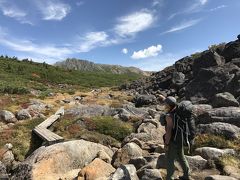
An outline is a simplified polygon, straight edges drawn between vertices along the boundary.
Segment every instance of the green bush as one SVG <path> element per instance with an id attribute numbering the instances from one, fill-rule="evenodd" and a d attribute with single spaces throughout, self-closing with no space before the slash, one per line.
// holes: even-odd
<path id="1" fill-rule="evenodd" d="M 194 146 L 194 150 L 195 148 L 204 147 L 213 147 L 222 149 L 225 148 L 232 148 L 238 151 L 240 150 L 240 144 L 239 140 L 232 141 L 228 140 L 224 137 L 223 136 L 219 136 L 207 134 L 203 134 L 196 136 Z"/>
<path id="2" fill-rule="evenodd" d="M 133 131 L 132 125 L 129 123 L 123 122 L 120 120 L 112 118 L 114 117 L 108 116 L 98 116 L 100 117 L 95 117 L 91 120 L 94 122 L 96 128 L 95 130 L 100 133 L 102 134 L 109 135 L 114 138 L 120 141 L 121 141 Z"/>
<path id="3" fill-rule="evenodd" d="M 27 88 L 23 87 L 18 87 L 13 85 L 11 86 L 8 85 L 4 86 L 0 86 L 0 93 L 16 94 L 28 94 L 29 92 L 29 90 Z"/>

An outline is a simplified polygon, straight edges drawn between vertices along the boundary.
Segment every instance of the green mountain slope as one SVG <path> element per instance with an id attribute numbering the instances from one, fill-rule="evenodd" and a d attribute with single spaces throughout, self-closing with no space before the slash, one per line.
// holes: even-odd
<path id="1" fill-rule="evenodd" d="M 48 86 L 52 86 L 60 84 L 76 85 L 77 86 L 88 88 L 106 87 L 117 86 L 126 82 L 134 80 L 140 78 L 142 75 L 130 72 L 126 74 L 114 74 L 110 72 L 82 72 L 75 70 L 68 70 L 64 69 L 44 63 L 37 63 L 26 59 L 21 61 L 16 58 L 12 58 L 5 56 L 0 56 L 0 92 L 4 93 L 6 92 L 10 93 L 14 93 L 19 90 L 24 93 L 27 88 L 37 89 Z"/>

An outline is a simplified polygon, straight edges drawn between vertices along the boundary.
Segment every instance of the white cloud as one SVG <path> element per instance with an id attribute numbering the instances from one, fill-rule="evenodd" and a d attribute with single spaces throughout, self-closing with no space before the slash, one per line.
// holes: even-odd
<path id="1" fill-rule="evenodd" d="M 166 31 L 161 34 L 164 34 L 174 32 L 182 30 L 188 28 L 197 24 L 202 20 L 200 19 L 194 19 L 196 20 L 192 20 L 184 22 L 174 27 L 173 27 Z"/>
<path id="2" fill-rule="evenodd" d="M 160 54 L 156 57 L 154 57 L 147 59 L 141 59 L 137 61 L 133 61 L 130 65 L 129 63 L 128 66 L 134 66 L 146 71 L 159 71 L 163 69 L 168 66 L 172 65 L 178 60 L 186 56 L 188 56 L 194 53 L 204 51 L 200 49 L 189 49 L 180 52 L 168 53 L 164 53 Z"/>
<path id="3" fill-rule="evenodd" d="M 200 5 L 205 5 L 208 1 L 209 0 L 200 0 L 198 1 L 202 4 Z"/>
<path id="4" fill-rule="evenodd" d="M 80 52 L 87 52 L 91 50 L 96 47 L 100 46 L 104 46 L 111 42 L 109 42 L 107 33 L 103 31 L 98 31 L 100 32 L 90 32 L 85 35 L 85 37 L 80 38 L 80 42 L 81 40 L 84 41 L 80 43 L 78 50 Z"/>
<path id="5" fill-rule="evenodd" d="M 3 0 L 1 0 L 0 3 L 0 10 L 2 11 L 3 15 L 8 17 L 13 18 L 20 22 L 21 23 L 26 23 L 31 24 L 31 22 L 27 20 L 26 19 L 27 14 L 26 12 L 15 5 L 7 1 Z"/>
<path id="6" fill-rule="evenodd" d="M 127 48 L 123 48 L 122 51 L 123 54 L 127 54 L 128 53 L 128 49 Z"/>
<path id="7" fill-rule="evenodd" d="M 148 28 L 152 25 L 154 21 L 154 17 L 152 13 L 147 11 L 139 11 L 141 12 L 136 12 L 120 18 L 118 19 L 118 23 L 114 28 L 115 31 L 117 35 L 122 36 L 120 37 L 133 36 L 137 34 L 137 33 L 142 31 Z"/>
<path id="8" fill-rule="evenodd" d="M 158 56 L 159 52 L 162 52 L 162 45 L 158 45 L 154 46 L 151 46 L 146 49 L 141 50 L 137 51 L 134 51 L 134 52 L 131 57 L 131 58 L 136 59 L 140 59 L 152 57 Z"/>
<path id="9" fill-rule="evenodd" d="M 205 5 L 207 4 L 209 0 L 193 0 L 195 1 L 191 1 L 191 3 L 188 7 L 181 11 L 176 12 L 172 14 L 168 17 L 168 20 L 170 20 L 177 16 L 178 15 L 180 15 L 190 13 L 195 13 L 201 11 L 201 10 L 204 6 Z"/>
<path id="10" fill-rule="evenodd" d="M 162 6 L 164 1 L 165 0 L 153 0 L 152 5 L 154 7 L 158 6 Z"/>
<path id="11" fill-rule="evenodd" d="M 42 20 L 57 20 L 59 21 L 66 17 L 69 13 L 70 13 L 71 9 L 70 5 L 63 3 L 57 0 L 55 1 L 49 0 L 49 1 L 42 2 L 44 1 L 38 1 L 37 3 L 38 7 L 40 10 L 43 16 Z"/>
<path id="12" fill-rule="evenodd" d="M 28 53 L 31 55 L 47 58 L 51 58 L 60 59 L 65 57 L 68 55 L 73 53 L 74 52 L 70 49 L 66 47 L 57 47 L 56 45 L 46 44 L 38 44 L 34 43 L 31 41 L 23 39 L 20 39 L 14 38 L 10 35 L 2 28 L 0 28 L 0 45 L 5 46 L 11 49 L 19 52 L 23 52 Z"/>
<path id="13" fill-rule="evenodd" d="M 225 5 L 221 5 L 219 6 L 218 6 L 209 10 L 210 11 L 216 11 L 220 9 L 228 7 Z"/>

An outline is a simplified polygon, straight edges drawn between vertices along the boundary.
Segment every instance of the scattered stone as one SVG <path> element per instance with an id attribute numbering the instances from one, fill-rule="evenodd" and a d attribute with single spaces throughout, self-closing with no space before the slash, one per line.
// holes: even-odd
<path id="1" fill-rule="evenodd" d="M 112 158 L 111 160 L 111 158 L 105 151 L 101 150 L 97 153 L 97 157 L 95 158 L 98 158 L 106 162 L 107 163 L 111 163 Z"/>
<path id="2" fill-rule="evenodd" d="M 0 161 L 0 179 L 3 180 L 8 180 L 9 179 L 5 165 Z"/>
<path id="3" fill-rule="evenodd" d="M 130 160 L 130 159 L 138 157 L 141 157 L 143 152 L 142 151 L 142 150 L 137 144 L 133 143 L 129 143 L 125 145 L 114 154 L 113 159 L 113 163 L 112 163 L 114 167 L 118 167 L 123 164 L 128 164 Z"/>
<path id="4" fill-rule="evenodd" d="M 62 100 L 62 101 L 67 104 L 71 102 L 71 100 L 69 99 L 66 99 Z"/>
<path id="5" fill-rule="evenodd" d="M 137 170 L 146 165 L 147 164 L 147 160 L 145 158 L 141 157 L 138 157 L 130 159 L 129 164 L 133 164 Z"/>
<path id="6" fill-rule="evenodd" d="M 206 169 L 208 165 L 208 161 L 205 159 L 204 159 L 200 156 L 186 156 L 186 158 L 188 162 L 191 169 L 191 170 L 196 171 Z"/>
<path id="7" fill-rule="evenodd" d="M 176 85 L 182 85 L 184 83 L 185 79 L 185 75 L 181 72 L 174 72 L 172 76 L 173 76 L 172 81 L 173 84 Z"/>
<path id="8" fill-rule="evenodd" d="M 219 107 L 231 107 L 229 106 L 239 107 L 239 103 L 232 94 L 228 92 L 223 92 L 225 93 L 220 93 L 215 95 L 212 101 L 212 106 L 216 108 Z"/>
<path id="9" fill-rule="evenodd" d="M 113 168 L 111 164 L 107 163 L 102 160 L 97 158 L 81 170 L 78 175 L 78 180 L 82 180 L 89 179 L 87 180 L 103 179 L 107 179 L 114 171 L 115 173 L 115 168 Z"/>
<path id="10" fill-rule="evenodd" d="M 139 95 L 135 97 L 133 101 L 134 101 L 136 107 L 143 107 L 141 106 L 156 104 L 157 102 L 157 100 L 155 96 L 153 95 Z"/>
<path id="11" fill-rule="evenodd" d="M 141 171 L 137 172 L 138 177 L 142 180 L 161 180 L 163 179 L 161 175 L 161 173 L 159 169 L 144 169 Z"/>
<path id="12" fill-rule="evenodd" d="M 139 179 L 136 173 L 136 167 L 135 169 L 134 165 L 126 164 L 128 165 L 121 165 L 112 176 L 110 179 L 115 180 L 139 180 Z"/>
<path id="13" fill-rule="evenodd" d="M 79 101 L 80 101 L 84 98 L 80 96 L 76 96 L 75 95 L 74 100 Z"/>
<path id="14" fill-rule="evenodd" d="M 240 128 L 234 125 L 232 125 L 227 123 L 217 122 L 213 122 L 215 123 L 207 124 L 200 124 L 197 126 L 197 130 L 199 134 L 210 134 L 223 136 L 231 140 L 232 139 L 237 139 L 240 135 Z"/>
<path id="15" fill-rule="evenodd" d="M 234 58 L 236 59 L 232 59 L 231 62 L 232 63 L 238 66 L 239 68 L 240 66 L 240 58 Z"/>
<path id="16" fill-rule="evenodd" d="M 14 114 L 12 112 L 5 110 L 1 110 L 0 113 L 0 121 L 2 121 L 6 123 L 13 123 L 17 122 L 17 119 L 16 119 Z"/>
<path id="17" fill-rule="evenodd" d="M 28 110 L 29 109 L 21 109 L 23 110 L 19 110 L 17 113 L 17 115 L 16 115 L 18 120 L 20 120 L 31 119 L 32 117 Z"/>
<path id="18" fill-rule="evenodd" d="M 12 150 L 13 146 L 11 143 L 6 143 L 8 144 L 5 144 L 4 148 L 7 150 Z"/>
<path id="19" fill-rule="evenodd" d="M 235 153 L 236 152 L 232 149 L 219 149 L 211 147 L 203 147 L 201 148 L 197 148 L 195 151 L 195 153 L 201 156 L 205 159 L 217 159 L 222 156 L 225 155 L 234 155 Z"/>
<path id="20" fill-rule="evenodd" d="M 11 170 L 12 166 L 12 162 L 13 163 L 15 159 L 14 160 L 14 156 L 11 150 L 7 150 L 2 156 L 2 160 L 1 158 L 2 163 L 6 166 L 7 170 Z"/>

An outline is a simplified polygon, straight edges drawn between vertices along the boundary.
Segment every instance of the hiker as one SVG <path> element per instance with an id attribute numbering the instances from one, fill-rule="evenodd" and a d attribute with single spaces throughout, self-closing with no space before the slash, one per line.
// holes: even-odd
<path id="1" fill-rule="evenodd" d="M 189 170 L 189 165 L 185 157 L 184 152 L 184 143 L 185 139 L 184 138 L 185 134 L 184 134 L 183 130 L 177 130 L 177 126 L 178 122 L 174 122 L 176 121 L 176 111 L 178 110 L 178 106 L 177 102 L 175 98 L 170 96 L 166 98 L 163 95 L 159 97 L 163 100 L 166 114 L 164 116 L 164 123 L 161 122 L 162 116 L 160 120 L 160 121 L 162 125 L 165 125 L 165 128 L 166 132 L 163 138 L 164 140 L 164 148 L 166 153 L 167 167 L 167 175 L 166 179 L 168 180 L 172 180 L 175 168 L 174 164 L 174 160 L 178 160 L 182 168 L 183 172 L 183 176 L 179 177 L 180 180 L 188 180 L 190 179 L 189 174 L 190 168 Z M 180 121 L 178 118 L 177 121 L 179 120 L 180 123 Z"/>

